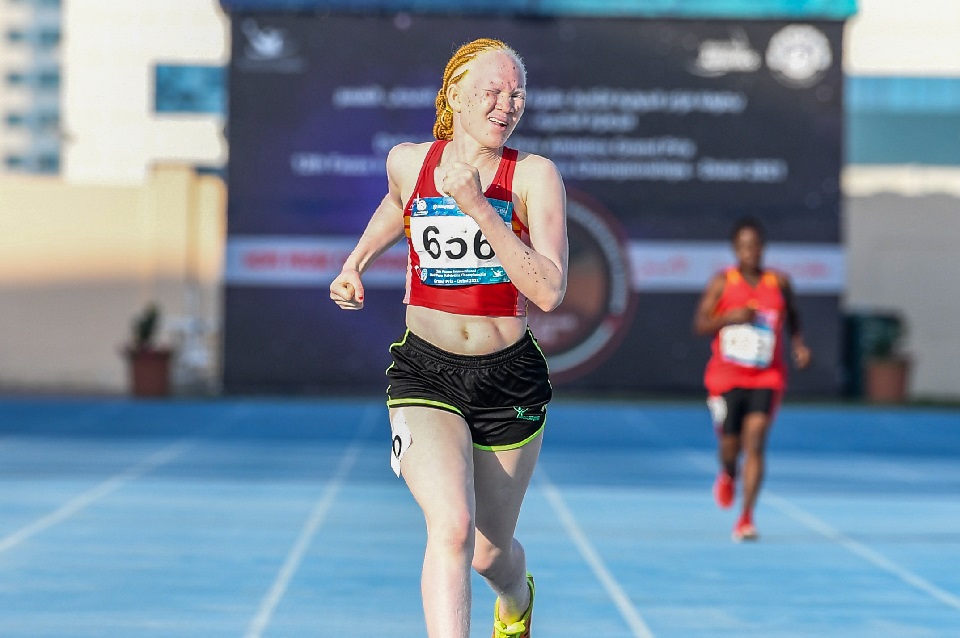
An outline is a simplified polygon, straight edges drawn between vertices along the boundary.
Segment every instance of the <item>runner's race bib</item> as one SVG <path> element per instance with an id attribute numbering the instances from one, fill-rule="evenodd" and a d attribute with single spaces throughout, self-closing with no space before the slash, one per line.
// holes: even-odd
<path id="1" fill-rule="evenodd" d="M 745 367 L 763 369 L 769 367 L 772 361 L 776 342 L 776 337 L 773 327 L 775 323 L 775 317 L 770 317 L 762 313 L 758 313 L 755 322 L 751 324 L 737 324 L 726 326 L 720 330 L 719 336 L 721 356 L 726 360 Z"/>
<path id="2" fill-rule="evenodd" d="M 410 218 L 410 233 L 413 247 L 419 257 L 418 276 L 424 284 L 432 286 L 453 286 L 502 283 L 510 280 L 491 246 L 487 242 L 475 220 L 462 212 L 452 197 L 416 198 L 413 203 Z M 489 198 L 487 199 L 507 226 L 512 223 L 513 203 Z"/>

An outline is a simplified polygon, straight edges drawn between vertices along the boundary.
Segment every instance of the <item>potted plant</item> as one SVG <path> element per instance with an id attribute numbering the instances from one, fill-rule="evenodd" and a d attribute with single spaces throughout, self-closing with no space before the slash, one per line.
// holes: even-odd
<path id="1" fill-rule="evenodd" d="M 160 319 L 160 310 L 157 304 L 149 303 L 141 313 L 134 317 L 132 325 L 132 342 L 123 350 L 127 360 L 132 394 L 138 397 L 161 397 L 170 395 L 170 368 L 172 353 L 170 348 L 158 346 L 156 340 Z"/>
<path id="2" fill-rule="evenodd" d="M 866 341 L 867 346 L 864 366 L 865 370 L 866 392 L 868 400 L 877 403 L 902 403 L 906 400 L 910 363 L 909 357 L 901 351 L 902 342 L 905 332 L 903 319 L 898 315 L 875 316 L 869 326 L 870 332 Z"/>

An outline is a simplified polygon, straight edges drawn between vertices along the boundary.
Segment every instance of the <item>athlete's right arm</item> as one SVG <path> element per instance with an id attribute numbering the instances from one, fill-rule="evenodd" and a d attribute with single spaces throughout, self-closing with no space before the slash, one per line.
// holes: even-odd
<path id="1" fill-rule="evenodd" d="M 358 310 L 363 307 L 364 291 L 361 279 L 362 275 L 376 259 L 401 239 L 404 235 L 403 204 L 401 197 L 401 186 L 406 172 L 410 170 L 406 163 L 410 144 L 402 144 L 392 149 L 388 155 L 386 163 L 388 182 L 388 192 L 374 212 L 356 246 L 346 260 L 340 273 L 330 285 L 330 298 L 343 309 Z"/>
<path id="2" fill-rule="evenodd" d="M 699 335 L 704 336 L 713 334 L 725 326 L 740 323 L 747 323 L 753 320 L 756 311 L 746 307 L 732 309 L 722 315 L 717 315 L 715 311 L 724 289 L 726 281 L 725 273 L 719 273 L 712 278 L 701 298 L 694 317 L 694 332 Z"/>

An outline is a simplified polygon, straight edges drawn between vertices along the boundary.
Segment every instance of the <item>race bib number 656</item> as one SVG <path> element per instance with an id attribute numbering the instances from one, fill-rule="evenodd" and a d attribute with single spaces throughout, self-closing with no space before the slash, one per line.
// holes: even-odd
<path id="1" fill-rule="evenodd" d="M 475 221 L 460 210 L 453 198 L 447 197 L 417 198 L 413 204 L 410 220 L 411 241 L 419 259 L 419 277 L 426 285 L 441 286 L 501 283 L 509 280 L 498 258 Z M 512 221 L 512 202 L 488 199 L 506 225 Z"/>

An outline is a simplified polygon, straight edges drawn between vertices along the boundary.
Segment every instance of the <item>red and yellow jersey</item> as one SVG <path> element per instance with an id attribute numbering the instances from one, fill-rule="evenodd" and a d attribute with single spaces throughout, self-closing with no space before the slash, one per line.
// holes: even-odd
<path id="1" fill-rule="evenodd" d="M 413 192 L 404 210 L 404 224 L 408 245 L 405 303 L 463 315 L 498 316 L 526 316 L 526 299 L 513 284 L 474 220 L 462 212 L 453 198 L 442 195 L 436 187 L 434 175 L 448 140 L 434 142 L 426 156 Z M 512 183 L 518 155 L 516 150 L 505 147 L 494 179 L 484 194 L 503 221 L 526 246 L 530 244 L 528 229 L 518 218 L 514 209 Z"/>
<path id="2" fill-rule="evenodd" d="M 721 315 L 738 307 L 751 307 L 757 311 L 753 323 L 724 326 L 714 337 L 711 347 L 711 356 L 706 368 L 704 379 L 709 395 L 717 395 L 736 387 L 751 388 L 768 388 L 781 391 L 785 390 L 787 371 L 782 344 L 786 313 L 786 303 L 777 274 L 768 270 L 762 273 L 756 287 L 749 284 L 735 267 L 726 271 L 723 291 L 714 309 L 714 315 Z"/>

